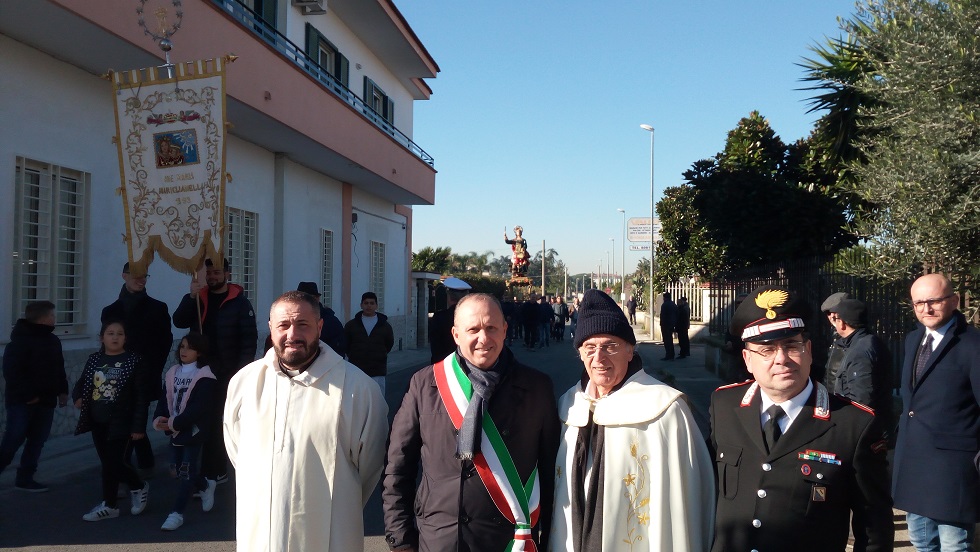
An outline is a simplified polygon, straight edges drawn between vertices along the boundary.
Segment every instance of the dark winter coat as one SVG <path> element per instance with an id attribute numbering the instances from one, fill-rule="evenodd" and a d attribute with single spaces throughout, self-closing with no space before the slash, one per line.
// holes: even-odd
<path id="1" fill-rule="evenodd" d="M 921 326 L 906 337 L 901 387 L 903 409 L 898 426 L 898 439 L 894 455 L 893 492 L 896 508 L 946 522 L 972 524 L 980 521 L 980 478 L 974 463 L 980 449 L 980 331 L 968 323 L 963 314 L 956 311 L 954 324 L 946 332 L 942 341 L 936 345 L 920 379 L 913 385 L 912 380 L 917 349 L 924 338 L 925 329 Z"/>
<path id="2" fill-rule="evenodd" d="M 454 323 L 455 305 L 451 307 L 435 312 L 429 322 L 430 363 L 434 363 L 444 359 L 451 353 L 455 351 L 457 347 L 456 343 L 452 335 L 452 328 Z"/>
<path id="3" fill-rule="evenodd" d="M 148 406 L 151 398 L 145 385 L 146 378 L 143 372 L 145 368 L 139 356 L 128 352 L 123 362 L 125 376 L 123 381 L 117 383 L 118 397 L 109 404 L 111 409 L 108 433 L 109 439 L 128 439 L 132 433 L 146 433 Z M 95 387 L 94 377 L 96 369 L 100 367 L 102 356 L 101 351 L 90 355 L 79 379 L 73 388 L 72 401 L 83 400 L 75 433 L 77 435 L 91 431 L 92 423 L 90 408 L 92 400 L 92 394 Z"/>
<path id="4" fill-rule="evenodd" d="M 103 309 L 101 315 L 101 322 L 119 321 L 123 323 L 126 336 L 126 349 L 141 356 L 146 367 L 145 371 L 153 398 L 160 387 L 160 377 L 167 364 L 173 344 L 171 321 L 168 306 L 163 302 L 152 298 L 144 291 L 136 293 L 129 292 L 124 284 L 117 300 Z"/>
<path id="5" fill-rule="evenodd" d="M 833 392 L 859 403 L 869 406 L 874 409 L 876 416 L 886 429 L 892 429 L 890 424 L 892 404 L 891 391 L 891 356 L 887 349 L 877 336 L 868 332 L 865 328 L 859 328 L 847 337 L 836 340 L 843 346 L 845 351 L 834 378 L 835 385 Z"/>
<path id="6" fill-rule="evenodd" d="M 432 365 L 416 372 L 393 422 L 383 485 L 383 495 L 386 538 L 390 549 L 409 544 L 416 545 L 419 552 L 484 551 L 503 551 L 514 534 L 514 528 L 497 509 L 471 462 L 456 459 L 456 431 L 439 394 Z M 488 409 L 512 456 L 522 481 L 526 481 L 534 467 L 538 468 L 541 496 L 539 521 L 532 532 L 536 540 L 549 534 L 553 507 L 554 479 L 546 474 L 553 474 L 560 436 L 560 426 L 552 383 L 549 377 L 516 361 L 509 349 L 504 348 L 499 361 L 511 364 L 510 371 L 498 385 L 490 400 Z M 421 483 L 415 487 L 420 464 L 422 469 Z"/>
<path id="7" fill-rule="evenodd" d="M 337 317 L 332 309 L 321 305 L 320 312 L 323 323 L 320 335 L 320 340 L 327 344 L 341 357 L 345 357 L 347 353 L 347 343 L 343 325 Z"/>
<path id="8" fill-rule="evenodd" d="M 689 303 L 683 303 L 676 306 L 676 313 L 675 331 L 679 334 L 683 333 L 686 334 L 690 327 L 690 322 L 691 312 Z"/>
<path id="9" fill-rule="evenodd" d="M 677 305 L 670 299 L 665 299 L 660 308 L 660 327 L 667 329 L 663 333 L 668 334 L 673 333 L 677 322 Z"/>
<path id="10" fill-rule="evenodd" d="M 525 326 L 531 326 L 536 325 L 540 322 L 538 305 L 536 302 L 526 301 L 521 307 L 521 318 Z"/>
<path id="11" fill-rule="evenodd" d="M 359 312 L 345 325 L 344 330 L 348 345 L 348 360 L 368 375 L 372 377 L 386 376 L 387 370 L 387 356 L 394 344 L 393 329 L 387 321 L 387 316 L 381 313 L 377 313 L 378 321 L 369 336 L 366 331 L 361 319 L 363 312 Z"/>
<path id="12" fill-rule="evenodd" d="M 209 356 L 212 370 L 217 378 L 224 386 L 241 368 L 255 360 L 257 344 L 257 329 L 254 311 L 241 286 L 230 283 L 228 295 L 221 305 L 213 306 L 208 305 L 208 288 L 203 288 L 199 294 L 202 317 L 216 316 L 216 335 L 207 335 L 211 348 Z M 189 328 L 196 333 L 203 333 L 199 319 L 195 299 L 188 294 L 183 297 L 173 316 L 173 324 L 179 328 Z"/>
<path id="13" fill-rule="evenodd" d="M 214 376 L 207 367 L 199 368 L 200 373 L 187 392 L 188 396 L 180 413 L 175 417 L 171 417 L 169 405 L 169 395 L 173 393 L 173 383 L 172 379 L 178 366 L 173 366 L 165 375 L 164 389 L 159 398 L 153 417 L 169 417 L 169 426 L 177 431 L 176 435 L 167 432 L 171 437 L 171 444 L 182 446 L 205 443 L 212 431 L 219 430 L 217 420 L 214 415 L 213 403 L 215 399 L 217 382 Z"/>
<path id="14" fill-rule="evenodd" d="M 3 355 L 3 373 L 5 381 L 5 400 L 7 405 L 23 405 L 35 398 L 39 399 L 38 405 L 46 407 L 56 407 L 58 395 L 68 393 L 68 385 L 60 339 L 52 333 L 55 327 L 31 322 L 25 319 L 19 319 L 11 332 L 10 341 L 5 347 Z"/>

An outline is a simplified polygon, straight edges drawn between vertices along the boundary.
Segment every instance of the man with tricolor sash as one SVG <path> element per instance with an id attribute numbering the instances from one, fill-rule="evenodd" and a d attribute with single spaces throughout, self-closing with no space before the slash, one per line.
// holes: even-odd
<path id="1" fill-rule="evenodd" d="M 544 550 L 552 514 L 554 482 L 553 476 L 560 429 L 551 378 L 518 362 L 504 345 L 507 329 L 499 302 L 488 294 L 470 294 L 457 303 L 452 334 L 458 348 L 446 358 L 415 373 L 393 422 L 383 485 L 384 512 L 387 542 L 392 551 L 493 551 L 508 552 Z M 421 484 L 415 486 L 420 464 L 422 472 Z"/>

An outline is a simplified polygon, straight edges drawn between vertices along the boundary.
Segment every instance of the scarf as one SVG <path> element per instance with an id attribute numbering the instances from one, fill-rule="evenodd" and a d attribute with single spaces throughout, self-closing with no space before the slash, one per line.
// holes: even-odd
<path id="1" fill-rule="evenodd" d="M 580 429 L 577 436 L 572 469 L 572 494 L 571 498 L 572 514 L 573 548 L 574 552 L 602 552 L 602 519 L 604 483 L 604 426 L 596 425 L 593 419 L 593 409 L 590 409 L 587 425 Z M 622 381 L 613 388 L 609 395 L 621 388 L 631 377 L 642 369 L 642 361 L 636 352 L 628 365 L 627 371 Z M 585 478 L 588 471 L 588 459 L 591 452 L 592 466 L 588 489 L 585 488 Z M 580 383 L 583 393 L 590 381 L 587 373 L 584 369 Z"/>
<path id="2" fill-rule="evenodd" d="M 457 439 L 457 458 L 461 459 L 472 460 L 475 454 L 480 451 L 480 441 L 482 425 L 482 415 L 496 387 L 509 370 L 509 363 L 503 362 L 498 358 L 494 365 L 487 369 L 481 369 L 474 366 L 457 351 L 458 358 L 462 359 L 469 379 L 473 389 L 473 394 L 467 407 Z"/>

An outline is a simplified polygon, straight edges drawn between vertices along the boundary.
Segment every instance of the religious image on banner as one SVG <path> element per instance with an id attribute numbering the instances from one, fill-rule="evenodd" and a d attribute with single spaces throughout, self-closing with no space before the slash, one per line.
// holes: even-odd
<path id="1" fill-rule="evenodd" d="M 222 237 L 224 224 L 225 132 L 224 59 L 215 59 L 176 64 L 171 79 L 157 67 L 112 73 L 126 231 L 131 269 L 142 273 L 157 254 L 178 272 L 193 274 L 205 258 L 222 259 Z"/>

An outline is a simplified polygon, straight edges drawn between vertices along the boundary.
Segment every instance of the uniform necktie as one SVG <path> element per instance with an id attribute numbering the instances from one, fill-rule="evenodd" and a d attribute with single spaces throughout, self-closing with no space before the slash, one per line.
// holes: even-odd
<path id="1" fill-rule="evenodd" d="M 786 415 L 784 410 L 779 406 L 774 404 L 765 411 L 769 414 L 769 419 L 764 426 L 764 434 L 767 450 L 771 452 L 782 433 L 778 421 Z"/>
<path id="2" fill-rule="evenodd" d="M 931 333 L 928 333 L 925 340 L 919 348 L 916 357 L 915 371 L 914 378 L 914 383 L 917 383 L 920 379 L 930 358 L 933 351 L 932 343 L 933 341 L 933 337 Z"/>

